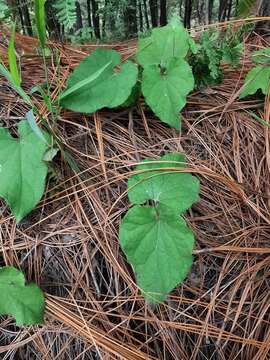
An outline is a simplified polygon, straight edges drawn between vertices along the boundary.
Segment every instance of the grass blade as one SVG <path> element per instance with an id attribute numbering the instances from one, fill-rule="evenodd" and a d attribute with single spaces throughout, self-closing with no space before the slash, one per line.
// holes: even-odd
<path id="1" fill-rule="evenodd" d="M 9 70 L 14 82 L 17 86 L 20 86 L 21 84 L 21 78 L 17 64 L 17 60 L 15 50 L 14 44 L 15 40 L 15 36 L 16 24 L 14 24 L 9 41 L 8 52 Z"/>
<path id="2" fill-rule="evenodd" d="M 42 48 L 45 49 L 46 39 L 46 31 L 45 12 L 45 0 L 35 0 L 34 3 L 34 7 L 36 24 L 38 35 L 39 41 Z"/>

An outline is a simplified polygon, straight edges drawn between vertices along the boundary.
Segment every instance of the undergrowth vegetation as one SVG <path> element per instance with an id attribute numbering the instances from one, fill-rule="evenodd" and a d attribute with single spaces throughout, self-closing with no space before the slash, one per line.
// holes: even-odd
<path id="1" fill-rule="evenodd" d="M 45 85 L 32 90 L 40 93 L 57 127 L 58 117 L 62 108 L 82 113 L 91 114 L 101 109 L 125 107 L 137 104 L 143 96 L 145 102 L 162 122 L 181 132 L 181 119 L 179 114 L 186 104 L 187 97 L 193 90 L 221 82 L 224 76 L 223 65 L 235 68 L 239 65 L 245 32 L 241 27 L 235 35 L 229 26 L 225 33 L 214 29 L 203 32 L 198 41 L 194 40 L 175 16 L 167 26 L 153 30 L 150 36 L 140 39 L 135 57 L 121 63 L 121 54 L 114 50 L 97 49 L 80 62 L 68 78 L 65 89 L 53 101 L 47 77 L 46 56 L 46 33 L 44 17 L 44 2 L 36 0 L 36 22 L 42 56 L 44 61 Z M 135 272 L 138 286 L 149 303 L 155 303 L 166 300 L 166 294 L 185 279 L 192 265 L 192 255 L 194 244 L 194 235 L 182 215 L 199 199 L 199 180 L 191 174 L 184 153 L 169 153 L 158 159 L 146 159 L 136 167 L 128 182 L 128 197 L 132 206 L 125 215 L 120 226 L 119 235 L 121 247 Z M 47 126 L 38 109 L 34 106 L 30 96 L 21 88 L 21 76 L 16 60 L 14 43 L 15 27 L 10 39 L 8 55 L 9 70 L 1 63 L 0 71 L 14 89 L 32 109 L 18 125 L 18 131 L 16 140 L 5 128 L 0 128 L 0 195 L 8 204 L 18 223 L 35 208 L 41 199 L 44 192 L 49 164 L 59 149 L 66 159 L 70 158 L 55 134 Z M 39 323 L 43 321 L 44 299 L 38 287 L 31 285 L 25 286 L 24 276 L 14 268 L 5 267 L 0 269 L 0 286 L 7 295 L 6 302 L 0 302 L 0 314 L 10 314 L 15 317 L 18 325 Z M 269 48 L 251 54 L 255 65 L 247 75 L 239 98 L 254 94 L 260 89 L 265 96 L 269 90 L 270 71 Z M 75 10 L 72 2 L 62 1 L 56 5 L 57 15 L 67 29 L 72 28 Z M 35 116 L 40 119 L 43 130 L 37 125 Z"/>

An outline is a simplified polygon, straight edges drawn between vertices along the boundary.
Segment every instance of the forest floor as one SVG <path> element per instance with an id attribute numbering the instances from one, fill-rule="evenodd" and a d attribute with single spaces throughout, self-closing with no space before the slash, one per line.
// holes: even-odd
<path id="1" fill-rule="evenodd" d="M 163 359 L 188 360 L 192 359 L 261 360 L 270 358 L 270 178 L 270 136 L 268 127 L 259 123 L 250 114 L 251 110 L 270 124 L 270 109 L 269 96 L 264 100 L 238 100 L 238 94 L 245 74 L 251 65 L 249 51 L 270 45 L 262 36 L 255 35 L 246 43 L 240 68 L 234 71 L 226 69 L 223 83 L 191 94 L 182 115 L 183 128 L 181 133 L 169 128 L 154 117 L 142 101 L 137 107 L 112 111 L 104 110 L 90 116 L 62 111 L 56 127 L 38 94 L 34 95 L 35 103 L 49 124 L 57 133 L 77 164 L 81 172 L 74 172 L 58 154 L 44 197 L 38 207 L 17 226 L 6 205 L 0 201 L 0 265 L 13 265 L 23 270 L 28 280 L 34 280 L 46 292 L 46 319 L 44 326 L 17 329 L 11 317 L 0 317 L 0 358 L 4 360 L 23 359 L 69 360 L 104 359 Z M 185 151 L 192 172 L 199 177 L 201 184 L 200 201 L 187 212 L 186 218 L 196 237 L 193 268 L 185 282 L 168 295 L 167 301 L 153 309 L 147 305 L 137 289 L 132 270 L 119 247 L 118 230 L 120 220 L 129 207 L 126 195 L 127 179 L 133 166 L 146 157 L 156 157 L 172 151 Z M 27 91 L 44 80 L 42 59 L 35 53 L 36 40 L 16 35 L 16 48 L 21 60 L 23 87 Z M 73 67 L 91 50 L 91 46 L 79 47 L 64 46 L 51 43 L 52 48 L 60 54 L 60 69 L 48 58 L 49 77 L 54 98 Z M 0 124 L 13 131 L 17 122 L 24 117 L 28 108 L 14 92 L 5 80 L 0 78 Z M 126 58 L 134 53 L 135 42 L 114 45 Z M 8 46 L 3 37 L 0 41 L 0 55 L 4 60 Z"/>

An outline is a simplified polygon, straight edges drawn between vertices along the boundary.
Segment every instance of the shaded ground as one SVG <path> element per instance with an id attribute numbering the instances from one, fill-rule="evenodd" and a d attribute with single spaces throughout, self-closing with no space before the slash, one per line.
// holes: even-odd
<path id="1" fill-rule="evenodd" d="M 44 326 L 21 329 L 15 327 L 12 318 L 0 317 L 0 359 L 120 359 L 227 359 L 257 360 L 270 359 L 270 282 L 269 278 L 270 228 L 269 208 L 270 156 L 269 129 L 254 120 L 247 111 L 254 109 L 259 116 L 269 123 L 270 106 L 268 97 L 265 101 L 264 112 L 261 100 L 239 101 L 236 94 L 243 82 L 243 77 L 250 65 L 248 54 L 249 50 L 268 45 L 263 37 L 257 36 L 246 47 L 240 70 L 226 71 L 224 84 L 191 94 L 183 114 L 183 129 L 181 134 L 165 126 L 150 113 L 142 102 L 137 108 L 102 112 L 89 116 L 63 111 L 55 127 L 40 98 L 35 98 L 36 103 L 81 170 L 79 174 L 74 173 L 59 155 L 44 198 L 36 209 L 17 227 L 4 203 L 0 202 L 0 265 L 12 264 L 25 272 L 28 280 L 35 280 L 47 294 L 46 322 Z M 132 271 L 119 247 L 117 236 L 120 218 L 127 211 L 126 182 L 133 165 L 146 157 L 158 156 L 171 151 L 185 151 L 191 168 L 201 182 L 201 200 L 185 215 L 196 235 L 196 247 L 194 251 L 194 264 L 188 279 L 168 296 L 168 301 L 154 309 L 147 306 L 137 290 Z M 39 57 L 34 55 L 34 40 L 17 36 L 18 53 L 27 52 L 21 58 L 24 88 L 29 89 L 42 81 L 42 63 Z M 0 123 L 14 131 L 15 125 L 24 115 L 27 108 L 4 80 L 0 78 Z M 61 56 L 62 67 L 60 71 L 48 60 L 50 81 L 55 88 L 54 97 L 71 69 L 85 54 L 86 48 L 79 49 L 57 46 Z M 117 46 L 126 57 L 132 54 L 135 45 L 122 44 Z M 1 57 L 7 49 L 4 38 L 0 46 Z"/>

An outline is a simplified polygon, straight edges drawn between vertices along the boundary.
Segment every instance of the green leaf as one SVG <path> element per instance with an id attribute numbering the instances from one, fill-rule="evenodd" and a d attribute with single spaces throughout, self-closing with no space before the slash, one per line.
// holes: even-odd
<path id="1" fill-rule="evenodd" d="M 120 64 L 120 55 L 116 50 L 96 49 L 90 56 L 86 57 L 74 71 L 68 79 L 67 88 L 61 101 L 62 106 L 77 112 L 92 113 L 104 107 L 113 108 L 122 104 L 128 99 L 137 80 L 138 70 L 136 65 L 130 61 L 128 61 L 121 65 L 120 71 L 114 71 L 114 68 Z M 67 95 L 66 94 L 77 86 L 79 88 Z M 99 76 L 95 77 L 98 72 L 100 72 Z M 94 77 L 90 79 L 91 75 Z"/>
<path id="2" fill-rule="evenodd" d="M 270 65 L 270 48 L 266 48 L 258 51 L 254 51 L 252 54 L 252 61 L 256 63 L 262 64 L 266 64 Z"/>
<path id="3" fill-rule="evenodd" d="M 90 86 L 104 71 L 111 65 L 112 61 L 109 62 L 92 74 L 91 74 L 87 77 L 76 83 L 61 94 L 60 93 L 59 99 L 60 101 L 76 92 L 80 91 L 81 89 L 83 92 L 83 88 L 86 86 Z"/>
<path id="4" fill-rule="evenodd" d="M 193 51 L 195 51 L 195 48 L 187 31 L 179 21 L 174 17 L 171 23 L 164 27 L 153 29 L 151 36 L 147 38 L 139 39 L 138 44 L 138 49 L 136 57 L 139 64 L 144 67 L 150 65 L 159 64 L 162 66 L 166 66 L 169 61 L 174 57 L 179 58 L 184 58 L 187 54 L 191 44 Z"/>
<path id="5" fill-rule="evenodd" d="M 142 79 L 142 91 L 146 102 L 157 116 L 164 122 L 177 129 L 180 129 L 180 110 L 186 105 L 186 97 L 193 88 L 194 86 L 194 80 L 191 68 L 185 60 L 174 58 L 168 62 L 167 67 L 161 67 L 158 65 L 150 65 L 144 67 Z"/>
<path id="6" fill-rule="evenodd" d="M 252 9 L 256 4 L 257 0 L 240 0 L 237 6 L 237 17 L 240 18 L 244 18 L 250 15 L 252 11 Z"/>
<path id="7" fill-rule="evenodd" d="M 2 74 L 10 84 L 13 88 L 22 98 L 26 103 L 32 107 L 33 107 L 33 105 L 31 99 L 20 86 L 18 86 L 10 72 L 9 72 L 3 64 L 0 64 L 0 74 Z"/>
<path id="8" fill-rule="evenodd" d="M 53 147 L 52 147 L 48 149 L 45 153 L 43 157 L 43 160 L 47 162 L 51 162 L 57 154 L 59 150 L 59 148 Z"/>
<path id="9" fill-rule="evenodd" d="M 41 129 L 39 128 L 36 122 L 36 120 L 34 116 L 33 110 L 30 110 L 30 111 L 26 113 L 26 118 L 32 130 L 43 142 L 49 146 L 49 145 L 45 136 Z"/>
<path id="10" fill-rule="evenodd" d="M 224 42 L 222 48 L 222 60 L 230 65 L 234 68 L 235 68 L 239 65 L 241 57 L 244 47 L 243 43 L 240 43 L 234 46 L 233 46 L 229 43 Z"/>
<path id="11" fill-rule="evenodd" d="M 35 17 L 38 35 L 39 41 L 42 48 L 45 49 L 46 37 L 46 32 L 45 13 L 45 1 L 47 0 L 34 0 L 35 12 Z"/>
<path id="12" fill-rule="evenodd" d="M 270 66 L 266 66 L 258 65 L 250 70 L 247 75 L 245 79 L 244 87 L 239 97 L 240 98 L 246 97 L 246 96 L 254 94 L 260 89 L 265 96 L 268 92 L 269 90 L 270 80 Z"/>
<path id="13" fill-rule="evenodd" d="M 13 138 L 6 129 L 0 128 L 0 196 L 6 200 L 10 207 L 18 222 L 34 208 L 41 198 L 43 194 L 45 185 L 45 180 L 47 173 L 47 166 L 43 159 L 44 154 L 48 146 L 43 140 L 39 138 L 31 128 L 27 121 L 21 121 L 18 125 L 19 139 Z"/>
<path id="14" fill-rule="evenodd" d="M 199 182 L 197 178 L 193 176 L 188 172 L 184 172 L 176 171 L 187 167 L 187 166 L 184 154 L 175 153 L 168 154 L 158 159 L 146 159 L 134 169 L 140 173 L 138 173 L 130 177 L 128 181 L 128 195 L 129 199 L 132 204 L 144 204 L 146 201 L 151 200 L 156 204 L 160 204 L 165 205 L 178 213 L 186 210 L 194 203 L 198 201 L 199 187 Z"/>
<path id="15" fill-rule="evenodd" d="M 14 24 L 11 34 L 9 42 L 8 50 L 9 70 L 15 84 L 19 87 L 20 87 L 21 83 L 21 79 L 17 64 L 17 60 L 15 50 L 14 44 L 15 38 L 16 24 Z"/>
<path id="16" fill-rule="evenodd" d="M 176 285 L 184 280 L 192 264 L 192 251 L 194 244 L 194 237 L 192 232 L 186 225 L 184 219 L 177 215 L 172 209 L 160 204 L 156 207 L 144 206 L 135 206 L 128 211 L 123 220 L 120 229 L 119 237 L 121 246 L 126 255 L 128 260 L 134 268 L 136 275 L 138 284 L 147 300 L 154 303 L 165 299 L 165 294 L 171 291 Z"/>
<path id="17" fill-rule="evenodd" d="M 0 1 L 0 21 L 5 19 L 9 16 L 10 12 L 10 10 L 8 6 L 5 1 L 1 0 L 3 1 Z"/>
<path id="18" fill-rule="evenodd" d="M 76 1 L 74 0 L 57 0 L 55 4 L 53 4 L 53 6 L 56 10 L 56 16 L 61 24 L 63 25 L 66 31 L 71 30 L 74 26 L 76 22 Z"/>
<path id="19" fill-rule="evenodd" d="M 25 279 L 23 273 L 12 267 L 2 267 L 0 270 L 0 315 L 10 315 L 14 317 L 18 326 L 39 324 L 43 324 L 44 318 L 45 302 L 43 293 L 33 282 L 28 285 L 25 285 Z"/>

